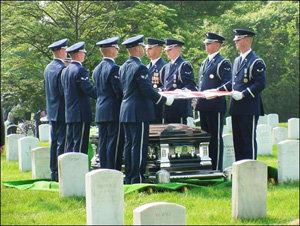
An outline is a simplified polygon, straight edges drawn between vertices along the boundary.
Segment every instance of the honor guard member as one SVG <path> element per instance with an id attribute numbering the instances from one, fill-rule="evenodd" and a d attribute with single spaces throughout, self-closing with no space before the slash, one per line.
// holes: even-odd
<path id="1" fill-rule="evenodd" d="M 146 181 L 144 175 L 146 167 L 149 133 L 149 127 L 150 121 L 154 119 L 154 104 L 164 104 L 171 105 L 175 99 L 172 96 L 167 98 L 161 95 L 154 90 L 148 77 L 149 75 L 149 71 L 146 66 L 142 63 L 140 58 L 144 56 L 144 46 L 143 39 L 144 35 L 137 35 L 139 36 L 132 37 L 121 43 L 126 47 L 129 54 L 129 59 L 120 67 L 120 76 L 123 92 L 123 98 L 120 113 L 120 121 L 124 124 L 125 136 L 125 183 L 127 184 L 142 183 Z"/>
<path id="2" fill-rule="evenodd" d="M 95 69 L 93 73 L 93 78 L 97 92 L 96 113 L 96 122 L 99 130 L 99 149 L 100 167 L 103 168 L 121 170 L 124 144 L 124 136 L 123 129 L 120 124 L 119 119 L 120 107 L 123 95 L 119 75 L 119 67 L 114 60 L 118 55 L 119 48 L 118 45 L 119 37 L 113 37 L 101 41 L 96 44 L 100 49 L 101 54 L 103 55 L 103 59 Z"/>
<path id="3" fill-rule="evenodd" d="M 164 45 L 164 41 L 162 40 L 155 39 L 151 38 L 146 38 L 146 44 L 145 49 L 146 47 L 146 53 L 148 57 L 152 61 L 146 66 L 149 70 L 149 78 L 152 84 L 152 87 L 157 91 L 161 91 L 162 85 L 160 81 L 160 73 L 161 69 L 166 63 L 162 58 L 161 56 L 162 52 L 162 46 Z M 163 124 L 162 119 L 163 106 L 161 105 L 155 105 L 155 120 L 151 121 L 151 124 Z"/>
<path id="4" fill-rule="evenodd" d="M 96 99 L 96 92 L 94 88 L 89 80 L 89 73 L 82 65 L 85 59 L 85 55 L 86 51 L 84 48 L 86 42 L 79 42 L 69 47 L 65 50 L 70 54 L 71 58 L 71 62 L 64 71 L 62 75 L 62 84 L 64 89 L 65 103 L 66 106 L 65 109 L 67 127 L 67 152 L 81 152 L 87 154 L 88 148 L 90 125 L 92 118 L 91 101 L 90 97 Z"/>
<path id="5" fill-rule="evenodd" d="M 244 159 L 257 159 L 256 129 L 259 116 L 264 114 L 261 91 L 262 92 L 266 85 L 265 73 L 266 67 L 265 62 L 252 51 L 251 46 L 255 33 L 252 31 L 244 29 L 234 29 L 235 36 L 233 40 L 236 46 L 236 49 L 240 51 L 240 56 L 234 60 L 232 78 L 232 95 L 230 105 L 229 112 L 232 117 L 232 127 L 234 148 L 236 161 Z"/>
<path id="6" fill-rule="evenodd" d="M 44 72 L 44 76 L 46 96 L 47 118 L 49 122 L 51 130 L 50 131 L 51 140 L 50 147 L 50 162 L 51 180 L 58 181 L 58 166 L 57 162 L 58 156 L 64 153 L 66 133 L 65 114 L 65 105 L 64 96 L 61 84 L 61 74 L 62 70 L 66 67 L 64 61 L 67 55 L 66 50 L 67 39 L 63 39 L 49 45 L 48 48 L 52 51 L 54 56 L 54 60 L 47 65 Z"/>
<path id="7" fill-rule="evenodd" d="M 163 85 L 163 91 L 171 91 L 179 89 L 189 91 L 197 91 L 196 85 L 194 80 L 194 76 L 193 69 L 191 63 L 187 61 L 180 55 L 182 47 L 184 44 L 184 42 L 178 40 L 167 38 L 169 39 L 165 39 L 166 46 L 165 49 L 168 57 L 171 61 L 164 66 L 161 71 L 161 77 L 160 79 Z M 175 100 L 172 106 L 164 106 L 163 119 L 165 124 L 170 123 L 176 123 L 187 124 L 191 127 L 193 123 L 191 101 L 189 100 Z"/>
<path id="8" fill-rule="evenodd" d="M 208 57 L 201 63 L 199 74 L 199 91 L 212 90 L 218 90 L 221 88 L 227 90 L 226 86 L 230 87 L 232 74 L 232 70 L 230 61 L 222 56 L 219 52 L 219 50 L 225 39 L 222 35 L 209 32 L 205 32 L 206 39 L 204 40 L 206 52 L 208 53 Z M 211 134 L 211 137 L 209 145 L 209 155 L 212 160 L 212 169 L 222 171 L 223 149 L 223 141 L 222 137 L 224 120 L 226 109 L 226 101 L 224 96 L 220 97 L 204 99 L 206 98 L 199 98 L 196 107 L 200 114 L 200 123 L 201 129 Z"/>

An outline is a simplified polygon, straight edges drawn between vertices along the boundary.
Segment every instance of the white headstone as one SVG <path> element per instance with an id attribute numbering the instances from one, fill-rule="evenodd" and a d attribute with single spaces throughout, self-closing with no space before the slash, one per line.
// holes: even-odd
<path id="1" fill-rule="evenodd" d="M 286 140 L 288 136 L 288 129 L 284 127 L 276 127 L 272 129 L 272 143 L 276 145 L 280 142 Z"/>
<path id="2" fill-rule="evenodd" d="M 35 137 L 23 137 L 18 140 L 18 153 L 19 165 L 19 169 L 22 171 L 31 171 L 32 168 L 31 163 L 31 149 L 37 148 L 39 145 L 39 139 Z"/>
<path id="3" fill-rule="evenodd" d="M 86 203 L 87 225 L 124 225 L 124 198 L 123 177 L 123 173 L 119 171 L 115 170 L 105 169 L 98 169 L 90 172 L 85 175 L 86 187 Z"/>
<path id="4" fill-rule="evenodd" d="M 283 141 L 278 144 L 278 179 L 279 183 L 287 182 L 288 181 L 299 180 L 299 141 L 297 140 L 285 140 L 287 141 Z"/>
<path id="5" fill-rule="evenodd" d="M 267 207 L 267 163 L 255 160 L 241 160 L 234 163 L 233 164 L 232 194 L 232 219 L 243 219 L 264 218 L 266 217 Z"/>
<path id="6" fill-rule="evenodd" d="M 133 210 L 133 224 L 136 225 L 186 225 L 186 211 L 185 207 L 174 203 L 162 202 L 151 202 L 153 203 L 148 203 L 141 206 Z"/>
<path id="7" fill-rule="evenodd" d="M 229 130 L 227 126 L 225 125 L 223 126 L 223 130 L 222 134 L 229 134 Z"/>
<path id="8" fill-rule="evenodd" d="M 18 159 L 18 139 L 19 139 L 25 136 L 22 134 L 9 134 L 11 135 L 7 135 L 6 153 L 6 157 L 7 161 L 17 161 Z"/>
<path id="9" fill-rule="evenodd" d="M 288 120 L 288 138 L 293 139 L 299 139 L 299 118 L 292 118 Z"/>
<path id="10" fill-rule="evenodd" d="M 257 149 L 257 153 L 260 155 L 272 155 L 272 139 L 271 126 L 269 125 L 262 124 L 257 126 L 256 133 Z"/>
<path id="11" fill-rule="evenodd" d="M 79 196 L 85 197 L 85 174 L 88 173 L 88 155 L 82 153 L 74 152 L 70 152 L 62 154 L 58 158 L 58 165 L 59 187 L 59 193 L 60 197 Z"/>
<path id="12" fill-rule="evenodd" d="M 268 116 L 266 115 L 262 116 L 259 116 L 258 122 L 258 126 L 260 124 L 268 124 Z"/>
<path id="13" fill-rule="evenodd" d="M 278 114 L 269 114 L 267 115 L 268 121 L 268 126 L 269 124 L 272 128 L 277 127 L 278 127 L 279 123 L 279 119 Z"/>
<path id="14" fill-rule="evenodd" d="M 227 116 L 229 117 L 226 117 L 226 126 L 228 130 L 228 131 L 232 131 L 232 120 L 231 116 Z"/>
<path id="15" fill-rule="evenodd" d="M 50 128 L 49 124 L 43 124 L 39 125 L 39 137 L 40 141 L 44 142 L 48 142 L 49 140 L 49 132 Z"/>
<path id="16" fill-rule="evenodd" d="M 31 150 L 31 154 L 32 174 L 32 178 L 35 179 L 49 179 L 51 178 L 50 163 L 50 148 L 48 147 L 39 147 Z"/>
<path id="17" fill-rule="evenodd" d="M 223 170 L 228 167 L 231 166 L 232 166 L 233 162 L 235 162 L 235 155 L 233 143 L 233 138 L 232 134 L 225 134 L 221 137 L 223 137 L 223 143 L 224 147 L 223 152 Z"/>

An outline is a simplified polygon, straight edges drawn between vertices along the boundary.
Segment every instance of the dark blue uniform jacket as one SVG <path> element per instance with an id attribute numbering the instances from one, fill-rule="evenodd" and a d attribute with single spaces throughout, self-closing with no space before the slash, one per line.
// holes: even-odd
<path id="1" fill-rule="evenodd" d="M 122 92 L 120 80 L 119 75 L 119 66 L 115 62 L 110 59 L 104 58 L 100 63 L 95 69 L 93 74 L 93 78 L 97 92 L 96 115 L 96 122 L 119 121 L 119 117 L 120 107 L 122 99 Z"/>
<path id="2" fill-rule="evenodd" d="M 208 65 L 204 67 L 206 60 L 202 62 L 199 73 L 200 74 L 199 81 L 199 91 L 204 91 L 210 89 L 216 89 L 216 88 L 220 89 L 222 88 L 226 90 L 226 85 L 230 82 L 232 75 L 232 69 L 230 61 L 218 53 L 209 61 Z M 224 95 L 223 97 L 219 97 L 208 100 L 204 98 L 198 99 L 198 103 L 196 109 L 200 111 L 210 111 L 226 113 L 226 101 Z"/>
<path id="3" fill-rule="evenodd" d="M 149 122 L 155 118 L 154 113 L 154 104 L 163 104 L 166 102 L 166 98 L 158 94 L 152 87 L 150 81 L 148 77 L 149 72 L 146 66 L 136 57 L 131 56 L 122 66 L 120 69 L 120 76 L 123 92 L 123 98 L 121 106 L 120 115 L 120 122 Z"/>
<path id="4" fill-rule="evenodd" d="M 62 69 L 66 67 L 63 61 L 58 59 L 54 59 L 51 63 L 48 64 L 44 72 L 45 87 L 46 95 L 47 113 L 47 117 L 49 121 L 59 121 L 64 122 L 65 120 L 65 108 L 64 95 L 62 90 L 61 81 L 61 75 Z"/>
<path id="5" fill-rule="evenodd" d="M 80 63 L 76 62 L 71 62 L 71 64 L 67 66 L 62 75 L 62 83 L 64 90 L 65 101 L 66 109 L 66 123 L 81 122 L 92 122 L 92 118 L 91 101 L 90 97 L 97 98 L 95 89 L 89 80 L 89 73 Z"/>
<path id="6" fill-rule="evenodd" d="M 264 112 L 262 100 L 262 96 L 261 91 L 265 88 L 266 84 L 265 74 L 266 66 L 263 60 L 258 57 L 252 50 L 246 57 L 241 64 L 241 65 L 238 69 L 237 66 L 238 57 L 235 59 L 233 68 L 232 79 L 232 90 L 243 92 L 245 96 L 242 100 L 237 101 L 232 98 L 231 99 L 229 113 L 232 115 L 239 115 L 237 114 L 246 115 L 264 115 Z"/>

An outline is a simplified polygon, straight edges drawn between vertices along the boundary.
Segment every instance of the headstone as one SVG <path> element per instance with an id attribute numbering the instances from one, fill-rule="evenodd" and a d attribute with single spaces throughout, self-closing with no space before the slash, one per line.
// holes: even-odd
<path id="1" fill-rule="evenodd" d="M 274 129 L 273 127 L 272 134 L 272 143 L 276 145 L 280 142 L 286 140 L 287 140 L 288 134 L 288 129 L 284 127 L 275 127 Z"/>
<path id="2" fill-rule="evenodd" d="M 228 131 L 232 131 L 232 120 L 231 116 L 227 116 L 229 117 L 226 117 L 226 126 L 228 130 Z"/>
<path id="3" fill-rule="evenodd" d="M 232 166 L 233 162 L 235 162 L 235 155 L 233 141 L 233 136 L 230 134 L 225 134 L 221 137 L 223 137 L 223 143 L 224 147 L 223 152 L 223 169 L 228 168 L 226 167 Z"/>
<path id="4" fill-rule="evenodd" d="M 39 139 L 35 137 L 27 137 L 29 136 L 21 138 L 18 141 L 18 153 L 19 165 L 19 169 L 22 171 L 31 171 L 32 167 L 31 162 L 31 149 L 36 148 L 39 146 Z"/>
<path id="5" fill-rule="evenodd" d="M 70 152 L 62 154 L 58 158 L 58 165 L 59 187 L 59 193 L 60 197 L 80 196 L 85 197 L 85 174 L 88 173 L 88 155 L 82 153 L 74 152 Z"/>
<path id="6" fill-rule="evenodd" d="M 32 178 L 35 179 L 50 179 L 51 172 L 50 169 L 50 148 L 48 147 L 39 147 L 31 150 L 31 154 L 32 174 Z"/>
<path id="7" fill-rule="evenodd" d="M 224 135 L 225 134 L 229 134 L 229 130 L 227 126 L 225 125 L 223 126 L 223 130 L 222 134 Z"/>
<path id="8" fill-rule="evenodd" d="M 299 139 L 299 118 L 292 118 L 288 120 L 288 138 L 293 139 Z"/>
<path id="9" fill-rule="evenodd" d="M 268 124 L 268 116 L 266 115 L 262 116 L 259 116 L 258 122 L 258 126 L 260 124 Z"/>
<path id="10" fill-rule="evenodd" d="M 18 139 L 19 139 L 25 136 L 22 134 L 9 134 L 11 135 L 7 135 L 6 153 L 6 157 L 7 161 L 17 161 L 18 159 Z"/>
<path id="11" fill-rule="evenodd" d="M 232 194 L 232 219 L 244 219 L 265 218 L 267 210 L 267 163 L 255 160 L 241 160 L 234 163 L 233 164 Z"/>
<path id="12" fill-rule="evenodd" d="M 185 207 L 174 203 L 162 202 L 151 202 L 153 203 L 148 203 L 141 206 L 133 210 L 133 224 L 136 225 L 186 225 L 186 211 Z"/>
<path id="13" fill-rule="evenodd" d="M 260 155 L 272 155 L 272 139 L 271 126 L 269 125 L 262 124 L 257 126 L 256 133 L 257 149 L 257 153 Z"/>
<path id="14" fill-rule="evenodd" d="M 287 140 L 280 142 L 278 145 L 278 179 L 279 183 L 287 182 L 288 181 L 299 180 L 299 140 Z"/>
<path id="15" fill-rule="evenodd" d="M 50 128 L 49 124 L 40 124 L 38 130 L 39 128 L 39 137 L 40 141 L 44 142 L 48 142 L 49 140 L 49 132 Z"/>
<path id="16" fill-rule="evenodd" d="M 124 198 L 123 177 L 123 173 L 119 171 L 115 170 L 105 169 L 98 169 L 90 172 L 85 175 L 86 191 L 86 203 L 87 225 L 124 225 Z"/>
<path id="17" fill-rule="evenodd" d="M 267 120 L 268 122 L 268 126 L 269 124 L 272 128 L 277 127 L 278 127 L 279 123 L 279 119 L 278 114 L 268 114 L 267 116 L 268 120 Z"/>

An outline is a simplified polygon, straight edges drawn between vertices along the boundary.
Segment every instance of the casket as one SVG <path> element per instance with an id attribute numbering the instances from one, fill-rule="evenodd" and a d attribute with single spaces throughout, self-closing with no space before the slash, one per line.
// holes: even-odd
<path id="1" fill-rule="evenodd" d="M 209 146 L 210 134 L 202 130 L 190 127 L 183 124 L 173 124 L 161 124 L 150 125 L 147 163 L 146 178 L 151 181 L 156 179 L 157 172 L 161 170 L 167 170 L 170 174 L 170 179 L 174 181 L 174 179 L 199 178 L 216 178 L 225 176 L 221 171 L 212 170 L 212 164 L 211 159 L 209 156 Z M 94 134 L 91 138 L 92 144 L 98 145 L 98 134 Z M 99 161 L 94 159 L 92 166 L 94 168 L 100 168 Z"/>

